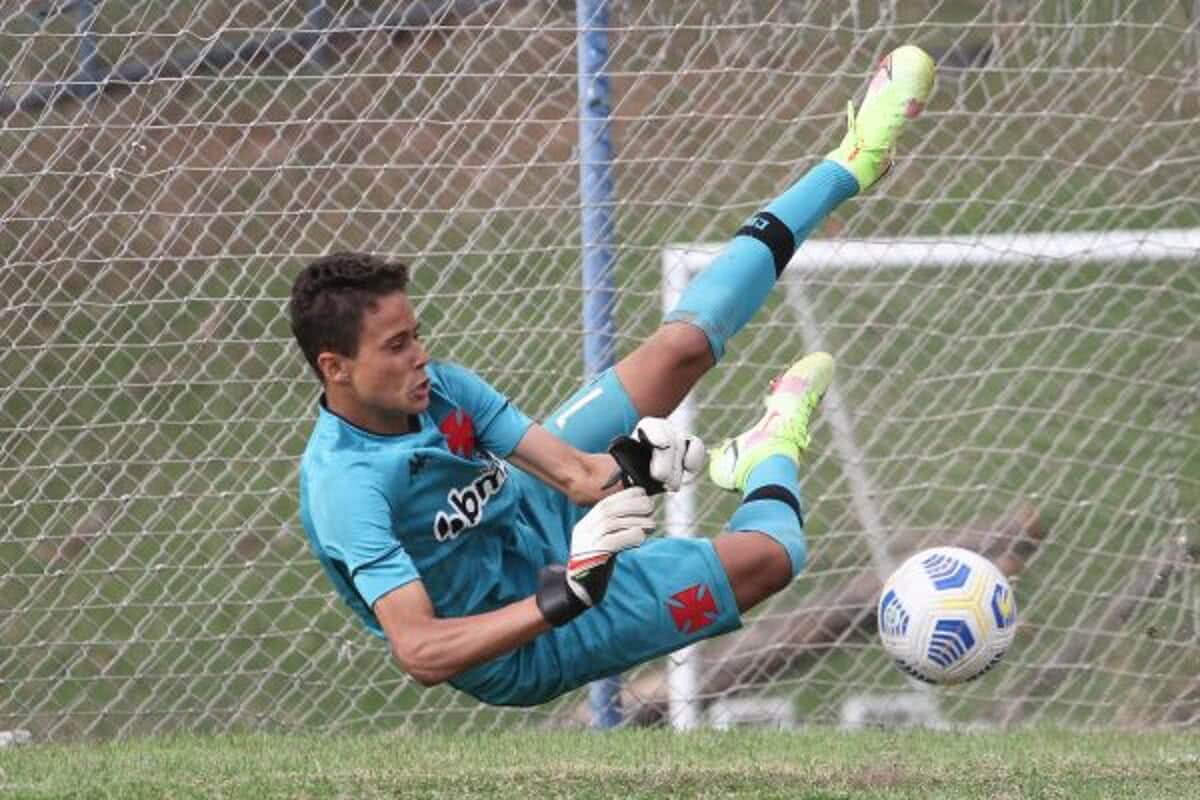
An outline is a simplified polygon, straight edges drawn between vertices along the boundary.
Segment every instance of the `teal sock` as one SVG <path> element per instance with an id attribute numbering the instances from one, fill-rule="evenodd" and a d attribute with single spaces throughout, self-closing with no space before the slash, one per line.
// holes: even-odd
<path id="1" fill-rule="evenodd" d="M 812 230 L 826 218 L 831 211 L 843 202 L 859 192 L 858 180 L 841 165 L 833 161 L 825 160 L 816 165 L 799 181 L 768 205 L 765 211 L 778 217 L 791 229 L 797 248 L 804 241 Z"/>
<path id="2" fill-rule="evenodd" d="M 793 578 L 802 571 L 807 561 L 807 548 L 803 524 L 803 508 L 798 478 L 798 465 L 791 459 L 781 454 L 769 457 L 751 471 L 747 479 L 742 504 L 731 518 L 727 527 L 732 531 L 753 531 L 762 532 L 781 544 L 786 550 L 791 561 Z"/>
<path id="3" fill-rule="evenodd" d="M 795 184 L 749 220 L 715 261 L 687 286 L 679 303 L 666 317 L 667 321 L 685 321 L 702 329 L 707 337 L 715 359 L 721 360 L 728 340 L 744 327 L 761 306 L 796 249 L 816 226 L 839 204 L 859 191 L 854 177 L 840 165 L 826 159 L 811 169 Z"/>

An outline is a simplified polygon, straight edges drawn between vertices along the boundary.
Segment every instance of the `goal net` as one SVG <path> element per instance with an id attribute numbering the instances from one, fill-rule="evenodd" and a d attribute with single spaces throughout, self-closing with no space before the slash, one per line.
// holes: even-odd
<path id="1" fill-rule="evenodd" d="M 769 378 L 815 339 L 838 356 L 837 400 L 823 418 L 805 475 L 812 559 L 808 573 L 749 620 L 745 631 L 691 651 L 688 714 L 723 726 L 754 715 L 824 724 L 917 707 L 931 721 L 1002 724 L 1185 725 L 1200 720 L 1200 606 L 1194 552 L 1200 495 L 1200 285 L 1190 231 L 1200 226 L 1195 120 L 1200 112 L 1200 11 L 1180 2 L 653 3 L 612 2 L 610 16 L 619 350 L 626 353 L 661 320 L 662 251 L 679 242 L 719 242 L 839 141 L 848 98 L 859 99 L 874 63 L 893 46 L 913 40 L 939 57 L 939 82 L 929 109 L 905 136 L 895 172 L 876 190 L 843 206 L 813 238 L 831 254 L 821 269 L 797 269 L 693 395 L 697 431 L 712 442 L 752 422 Z M 447 689 L 424 690 L 406 678 L 339 603 L 308 553 L 296 512 L 296 468 L 318 392 L 290 338 L 284 308 L 291 279 L 306 261 L 334 249 L 376 250 L 412 263 L 418 309 L 436 356 L 470 365 L 535 416 L 547 414 L 580 383 L 582 338 L 574 7 L 557 2 L 267 2 L 260 0 L 29 2 L 0 9 L 0 337 L 0 730 L 26 729 L 39 739 L 241 729 L 484 728 L 587 724 L 584 692 L 533 710 L 489 709 Z M 952 540 L 974 542 L 1013 570 L 1022 626 L 1005 664 L 974 684 L 918 698 L 871 637 L 872 580 L 906 548 Z M 626 675 L 624 705 L 631 723 L 672 720 L 667 658 Z M 702 536 L 719 532 L 734 502 L 700 486 L 685 525 Z M 1041 237 L 1081 237 L 1088 257 L 1027 245 Z M 883 238 L 888 252 L 856 265 L 840 259 Z M 1003 265 L 975 266 L 955 249 L 1011 255 Z M 1184 237 L 1165 253 L 1155 243 L 1172 231 Z"/>

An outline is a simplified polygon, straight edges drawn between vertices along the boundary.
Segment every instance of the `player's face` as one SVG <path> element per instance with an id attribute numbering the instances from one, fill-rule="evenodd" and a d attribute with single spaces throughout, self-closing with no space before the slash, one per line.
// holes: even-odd
<path id="1" fill-rule="evenodd" d="M 428 352 L 419 337 L 419 326 L 410 300 L 404 292 L 394 292 L 376 300 L 373 308 L 368 308 L 361 323 L 356 357 L 344 361 L 351 396 L 363 418 L 370 421 L 369 427 L 387 433 L 393 426 L 390 422 L 407 422 L 407 416 L 425 411 L 429 404 L 429 380 L 425 368 L 429 360 Z"/>

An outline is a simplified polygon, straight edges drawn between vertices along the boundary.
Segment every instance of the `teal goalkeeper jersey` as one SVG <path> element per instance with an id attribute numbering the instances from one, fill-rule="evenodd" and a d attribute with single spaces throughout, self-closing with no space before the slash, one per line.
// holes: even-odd
<path id="1" fill-rule="evenodd" d="M 415 580 L 422 580 L 439 616 L 461 616 L 489 611 L 533 593 L 539 556 L 528 551 L 528 543 L 537 541 L 521 508 L 515 470 L 504 461 L 532 424 L 509 400 L 468 369 L 442 362 L 429 364 L 430 403 L 414 433 L 381 436 L 356 427 L 320 404 L 319 415 L 300 464 L 300 516 L 312 549 L 339 594 L 373 633 L 384 636 L 371 605 L 385 594 Z"/>

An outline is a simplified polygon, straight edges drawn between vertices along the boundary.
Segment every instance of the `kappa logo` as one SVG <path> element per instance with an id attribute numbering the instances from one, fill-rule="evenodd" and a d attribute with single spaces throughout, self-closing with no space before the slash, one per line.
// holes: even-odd
<path id="1" fill-rule="evenodd" d="M 424 468 L 428 461 L 428 456 L 420 453 L 416 453 L 409 457 L 409 473 L 410 477 L 416 477 Z"/>
<path id="2" fill-rule="evenodd" d="M 466 530 L 479 524 L 488 501 L 500 491 L 507 478 L 507 467 L 503 461 L 494 459 L 484 472 L 465 487 L 453 489 L 447 495 L 450 511 L 437 511 L 434 522 L 434 537 L 441 542 L 449 541 L 456 538 Z"/>
<path id="3" fill-rule="evenodd" d="M 715 599 L 709 587 L 703 584 L 698 584 L 687 588 L 671 596 L 667 601 L 667 607 L 678 630 L 682 633 L 688 634 L 693 633 L 715 622 L 719 615 Z"/>

